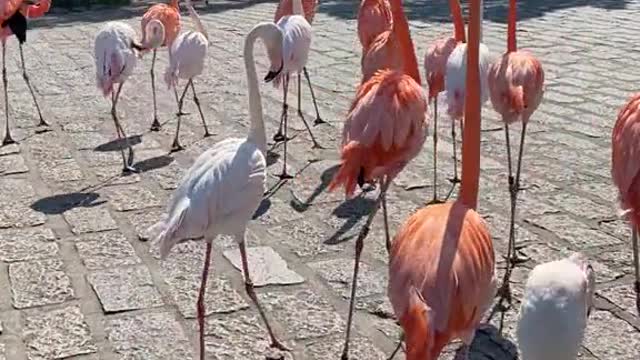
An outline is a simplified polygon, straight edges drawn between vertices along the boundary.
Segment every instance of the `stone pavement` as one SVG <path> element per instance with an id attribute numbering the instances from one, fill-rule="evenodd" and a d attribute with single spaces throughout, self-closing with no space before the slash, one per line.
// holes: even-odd
<path id="1" fill-rule="evenodd" d="M 205 139 L 195 106 L 188 100 L 182 135 L 185 152 L 168 154 L 175 125 L 173 94 L 162 84 L 158 87 L 162 132 L 150 134 L 151 104 L 149 77 L 150 56 L 146 56 L 124 87 L 119 112 L 134 143 L 139 174 L 120 177 L 121 162 L 108 103 L 94 86 L 93 36 L 108 19 L 124 20 L 137 28 L 145 5 L 124 9 L 52 14 L 32 23 L 25 55 L 46 119 L 54 124 L 51 132 L 36 134 L 36 112 L 18 70 L 19 60 L 15 39 L 8 44 L 10 115 L 20 146 L 0 147 L 0 359 L 196 359 L 195 303 L 204 253 L 203 243 L 191 242 L 178 246 L 166 261 L 159 262 L 156 247 L 146 241 L 145 229 L 160 218 L 172 190 L 196 156 L 218 140 L 247 133 L 248 115 L 242 52 L 243 35 L 258 21 L 273 19 L 274 1 L 217 1 L 200 10 L 212 40 L 206 74 L 195 81 L 213 137 Z M 636 46 L 638 1 L 541 0 L 520 2 L 520 46 L 532 49 L 542 59 L 547 77 L 546 99 L 533 118 L 528 136 L 523 178 L 526 188 L 521 197 L 517 233 L 523 252 L 534 260 L 515 270 L 513 286 L 519 299 L 525 278 L 534 263 L 556 259 L 576 249 L 590 255 L 598 277 L 597 308 L 590 319 L 582 359 L 631 360 L 640 357 L 640 320 L 634 312 L 629 229 L 616 215 L 616 194 L 609 176 L 610 133 L 619 108 L 637 87 L 639 60 L 627 52 Z M 370 197 L 343 202 L 343 194 L 324 191 L 335 167 L 342 123 L 360 73 L 354 1 L 322 1 L 316 18 L 309 67 L 323 116 L 331 124 L 313 128 L 325 150 L 311 150 L 308 136 L 302 131 L 290 144 L 291 163 L 298 175 L 261 206 L 248 234 L 254 281 L 278 333 L 295 349 L 291 359 L 338 359 L 341 350 L 352 267 L 353 238 L 372 204 Z M 215 241 L 214 275 L 207 292 L 207 350 L 209 359 L 263 359 L 267 336 L 243 288 L 236 245 L 229 237 Z M 366 241 L 359 289 L 352 359 L 386 359 L 399 335 L 385 293 L 388 274 L 380 218 Z M 504 137 L 492 109 L 485 107 L 480 210 L 490 225 L 497 251 L 505 253 L 508 221 Z M 431 138 L 420 156 L 398 177 L 388 196 L 392 232 L 431 196 Z M 445 0 L 406 3 L 420 64 L 429 42 L 452 31 Z M 518 310 L 507 312 L 504 338 L 498 337 L 494 326 L 483 326 L 474 344 L 472 359 L 515 359 L 514 324 Z M 505 47 L 506 1 L 486 1 L 484 42 L 497 54 Z M 452 170 L 450 124 L 443 116 L 440 131 L 440 190 L 444 197 Z M 263 103 L 269 135 L 274 133 L 280 113 L 280 92 L 263 84 Z M 314 119 L 313 108 L 305 85 L 303 105 L 307 118 Z M 295 113 L 295 93 L 292 89 L 291 127 L 304 130 Z M 166 51 L 161 51 L 156 72 L 161 76 L 167 63 Z M 258 45 L 259 74 L 265 73 L 264 51 Z M 279 173 L 281 164 L 273 154 L 269 174 Z M 443 358 L 452 359 L 459 344 L 452 344 Z M 418 183 L 430 186 L 407 191 Z M 193 23 L 185 16 L 185 29 Z"/>

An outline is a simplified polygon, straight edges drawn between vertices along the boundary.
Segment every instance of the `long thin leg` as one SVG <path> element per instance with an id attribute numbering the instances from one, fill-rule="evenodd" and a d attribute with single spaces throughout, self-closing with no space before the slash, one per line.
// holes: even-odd
<path id="1" fill-rule="evenodd" d="M 382 198 L 381 203 L 383 212 L 383 216 L 385 233 L 386 247 L 388 254 L 390 253 L 391 247 L 391 243 L 389 231 L 388 218 L 387 211 L 386 192 L 385 194 Z"/>
<path id="2" fill-rule="evenodd" d="M 154 70 L 157 54 L 157 49 L 154 49 L 153 52 L 151 67 L 150 72 L 152 90 L 153 106 L 153 121 L 150 130 L 153 131 L 160 131 L 161 125 L 158 120 L 157 111 L 157 100 L 156 96 L 155 77 Z"/>
<path id="3" fill-rule="evenodd" d="M 438 125 L 437 106 L 438 100 L 437 95 L 433 98 L 434 117 L 434 121 L 433 140 L 434 144 L 433 149 L 433 197 L 432 201 L 427 204 L 435 204 L 442 202 L 438 200 L 437 193 L 437 154 L 438 132 L 438 128 L 437 123 Z"/>
<path id="4" fill-rule="evenodd" d="M 635 283 L 636 301 L 637 311 L 640 316 L 640 257 L 638 241 L 638 230 L 636 226 L 634 226 L 632 232 L 632 238 L 633 256 L 635 275 Z"/>
<path id="5" fill-rule="evenodd" d="M 111 113 L 116 129 L 117 135 L 119 140 L 123 139 L 129 151 L 128 159 L 125 157 L 124 150 L 122 147 L 120 149 L 124 165 L 123 168 L 123 174 L 131 172 L 136 172 L 136 169 L 132 165 L 134 157 L 133 149 L 132 148 L 128 141 L 128 139 L 120 123 L 118 118 L 116 109 L 118 100 L 124 83 L 120 83 L 117 90 L 116 94 L 112 98 L 112 106 Z"/>
<path id="6" fill-rule="evenodd" d="M 287 147 L 288 139 L 287 141 L 288 123 L 288 114 L 287 95 L 290 76 L 288 74 L 283 78 L 284 84 L 284 89 L 283 110 L 281 122 L 284 124 L 284 139 L 283 162 L 284 160 L 282 173 L 279 176 L 281 180 L 290 179 L 294 178 L 287 173 L 286 167 L 287 163 Z"/>
<path id="7" fill-rule="evenodd" d="M 348 351 L 352 320 L 354 309 L 357 284 L 357 278 L 359 270 L 359 265 L 361 253 L 363 249 L 364 241 L 368 234 L 374 218 L 386 194 L 390 181 L 389 179 L 385 179 L 381 184 L 380 193 L 366 222 L 358 236 L 355 246 L 355 256 L 354 271 L 352 281 L 351 294 L 348 318 L 346 332 L 345 342 L 341 358 L 343 360 L 348 360 Z"/>
<path id="8" fill-rule="evenodd" d="M 187 83 L 183 92 L 179 99 L 178 104 L 178 111 L 177 118 L 178 118 L 175 136 L 172 145 L 171 152 L 181 151 L 185 148 L 180 144 L 179 139 L 179 134 L 182 115 L 182 107 L 184 102 L 184 98 L 189 87 L 192 82 L 192 79 L 189 79 L 188 83 Z"/>
<path id="9" fill-rule="evenodd" d="M 211 259 L 212 245 L 212 241 L 206 241 L 206 250 L 205 261 L 203 270 L 199 295 L 197 302 L 197 318 L 199 325 L 200 332 L 199 336 L 200 354 L 200 359 L 203 360 L 205 359 L 205 343 L 204 339 L 205 333 L 205 295 L 209 270 Z"/>
<path id="10" fill-rule="evenodd" d="M 193 92 L 193 100 L 197 106 L 203 125 L 205 133 L 203 137 L 207 137 L 211 136 L 208 129 L 203 112 L 201 108 L 200 102 L 197 96 L 193 80 L 191 80 L 191 88 Z"/>
<path id="11" fill-rule="evenodd" d="M 279 127 L 277 133 L 273 137 L 273 141 L 276 142 L 288 141 L 290 139 L 287 139 L 283 132 L 283 128 L 286 115 L 288 110 L 288 106 L 286 103 L 288 88 L 287 83 L 288 85 L 287 77 L 288 79 L 288 74 L 284 74 L 282 79 L 283 97 L 283 108 L 280 121 Z"/>
<path id="12" fill-rule="evenodd" d="M 527 122 L 523 119 L 517 165 L 515 181 L 510 181 L 510 192 L 512 195 L 512 212 L 510 224 L 510 235 L 512 246 L 510 255 L 511 257 L 510 261 L 513 265 L 527 261 L 529 259 L 518 257 L 515 245 L 515 214 L 517 203 L 517 196 L 520 190 L 520 179 L 522 160 L 526 135 Z"/>
<path id="13" fill-rule="evenodd" d="M 452 123 L 451 133 L 452 137 L 453 152 L 454 170 L 454 177 L 450 180 L 454 185 L 460 182 L 460 180 L 458 176 L 457 165 L 457 161 L 456 140 L 456 133 L 455 129 L 457 120 L 453 120 Z"/>
<path id="14" fill-rule="evenodd" d="M 307 69 L 306 67 L 303 67 L 303 71 L 309 87 L 313 102 L 314 107 L 316 112 L 316 118 L 314 121 L 314 126 L 318 126 L 317 125 L 326 123 L 326 121 L 322 120 L 319 113 L 319 109 L 317 103 L 314 92 Z"/>
<path id="15" fill-rule="evenodd" d="M 44 120 L 34 92 L 32 86 L 31 86 L 29 77 L 27 73 L 24 59 L 23 50 L 23 45 L 21 42 L 19 45 L 19 50 L 21 62 L 22 72 L 23 78 L 30 92 L 39 117 L 39 122 L 38 126 L 49 126 L 49 124 Z"/>
<path id="16" fill-rule="evenodd" d="M 8 83 L 6 65 L 6 44 L 4 40 L 2 42 L 2 78 L 4 91 L 5 113 L 5 136 L 2 144 L 3 146 L 16 143 L 16 142 L 12 137 L 10 131 L 9 118 L 8 95 L 7 89 L 8 87 Z"/>
<path id="17" fill-rule="evenodd" d="M 299 116 L 302 120 L 305 126 L 308 131 L 313 142 L 313 148 L 318 148 L 322 149 L 323 147 L 319 144 L 314 136 L 310 127 L 306 121 L 306 120 L 301 109 L 301 75 L 302 74 L 298 73 L 298 114 Z"/>
<path id="18" fill-rule="evenodd" d="M 289 351 L 289 349 L 278 340 L 275 336 L 264 312 L 261 306 L 255 293 L 252 281 L 250 276 L 247 257 L 246 250 L 246 246 L 243 238 L 239 245 L 245 281 L 245 288 L 248 295 L 251 299 L 257 308 L 260 315 L 268 331 L 270 338 L 271 342 L 270 346 L 285 351 Z"/>

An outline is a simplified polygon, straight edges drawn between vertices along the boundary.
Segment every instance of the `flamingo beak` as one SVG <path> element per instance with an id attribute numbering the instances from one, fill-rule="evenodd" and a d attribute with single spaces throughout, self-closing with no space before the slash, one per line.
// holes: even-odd
<path id="1" fill-rule="evenodd" d="M 269 71 L 269 73 L 265 76 L 264 81 L 268 83 L 269 82 L 276 78 L 280 73 L 282 71 L 284 63 L 282 61 L 281 64 L 280 68 L 276 71 Z"/>

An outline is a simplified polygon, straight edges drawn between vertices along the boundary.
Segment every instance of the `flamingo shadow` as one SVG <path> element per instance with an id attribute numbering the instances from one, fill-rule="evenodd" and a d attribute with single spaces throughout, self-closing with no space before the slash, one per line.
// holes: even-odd
<path id="1" fill-rule="evenodd" d="M 77 192 L 72 192 L 74 193 L 60 194 L 42 198 L 32 203 L 30 207 L 34 210 L 46 214 L 61 214 L 76 207 L 94 207 L 106 203 L 106 200 L 95 202 L 101 196 L 97 193 L 91 192 L 87 193 Z"/>
<path id="2" fill-rule="evenodd" d="M 354 198 L 347 200 L 340 204 L 337 208 L 333 210 L 332 214 L 341 219 L 348 219 L 331 237 L 324 241 L 324 244 L 331 245 L 335 245 L 347 241 L 355 235 L 342 237 L 343 235 L 350 231 L 361 219 L 369 215 L 372 210 L 375 203 L 375 199 L 365 198 L 364 193 Z"/>
<path id="3" fill-rule="evenodd" d="M 270 208 L 272 204 L 269 198 L 264 198 L 266 199 L 263 199 L 258 207 L 254 213 L 252 217 L 252 221 L 260 217 L 266 213 Z"/>
<path id="4" fill-rule="evenodd" d="M 321 182 L 313 191 L 311 195 L 306 198 L 303 202 L 296 196 L 292 193 L 293 198 L 290 202 L 291 207 L 296 211 L 301 213 L 306 211 L 312 204 L 315 199 L 326 189 L 333 178 L 335 174 L 339 169 L 339 165 L 334 165 L 323 172 L 320 178 Z"/>
<path id="5" fill-rule="evenodd" d="M 475 338 L 471 346 L 469 359 L 473 360 L 478 359 L 509 360 L 518 360 L 518 355 L 517 346 L 510 340 L 501 336 L 498 330 L 495 326 L 488 324 L 483 324 L 476 332 Z M 464 360 L 464 352 L 461 348 L 457 348 L 454 360 Z"/>
<path id="6" fill-rule="evenodd" d="M 134 166 L 138 171 L 138 173 L 142 173 L 162 168 L 171 164 L 174 160 L 174 158 L 166 155 L 158 156 L 140 161 L 135 163 Z"/>
<path id="7" fill-rule="evenodd" d="M 132 146 L 142 143 L 141 135 L 134 135 L 126 138 L 126 141 L 124 138 L 120 139 L 115 139 L 106 143 L 99 145 L 93 149 L 93 151 L 100 152 L 119 151 L 128 148 L 127 141 L 131 147 Z"/>

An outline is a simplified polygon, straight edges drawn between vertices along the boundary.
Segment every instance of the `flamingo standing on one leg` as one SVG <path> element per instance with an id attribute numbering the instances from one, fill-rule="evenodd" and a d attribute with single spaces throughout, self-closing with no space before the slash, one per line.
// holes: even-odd
<path id="1" fill-rule="evenodd" d="M 152 62 L 150 72 L 152 91 L 154 112 L 153 116 L 154 118 L 150 130 L 153 131 L 159 131 L 161 126 L 157 116 L 157 106 L 154 70 L 158 47 L 165 47 L 170 48 L 180 32 L 181 26 L 181 19 L 179 5 L 179 0 L 170 0 L 170 4 L 155 4 L 148 9 L 143 16 L 141 22 L 142 35 L 143 35 L 142 45 L 153 50 Z M 153 28 L 156 32 L 149 32 L 147 26 L 152 20 L 156 20 L 161 23 L 163 30 L 160 34 L 157 26 Z M 150 42 L 149 36 L 153 36 L 157 38 L 161 33 L 164 37 L 160 43 L 153 46 L 149 46 Z M 178 103 L 177 91 L 174 87 L 174 95 Z"/>
<path id="2" fill-rule="evenodd" d="M 271 63 L 270 71 L 265 78 L 267 82 L 273 80 L 282 69 L 282 32 L 274 23 L 259 23 L 246 35 L 244 49 L 244 58 L 248 81 L 248 92 L 251 125 L 247 138 L 233 138 L 221 141 L 198 157 L 181 182 L 174 194 L 168 208 L 169 212 L 164 219 L 149 229 L 150 232 L 160 231 L 156 239 L 159 243 L 161 258 L 166 257 L 174 245 L 189 239 L 204 238 L 206 242 L 206 255 L 197 307 L 197 316 L 200 328 L 200 360 L 205 358 L 204 341 L 204 299 L 212 248 L 212 242 L 220 233 L 234 236 L 239 245 L 244 275 L 246 292 L 256 306 L 268 330 L 272 346 L 282 350 L 288 350 L 275 336 L 255 294 L 249 271 L 245 245 L 245 235 L 247 225 L 262 199 L 266 177 L 266 136 L 253 52 L 254 44 L 259 37 L 265 44 Z"/>
<path id="3" fill-rule="evenodd" d="M 187 79 L 188 81 L 178 103 L 178 121 L 175 135 L 171 150 L 172 152 L 182 150 L 183 148 L 179 141 L 179 134 L 183 103 L 187 90 L 191 87 L 193 94 L 193 99 L 198 109 L 205 131 L 204 137 L 210 136 L 207 126 L 194 85 L 193 78 L 202 73 L 209 44 L 208 35 L 198 15 L 192 5 L 190 0 L 186 0 L 186 5 L 190 15 L 196 25 L 197 31 L 188 31 L 180 34 L 173 43 L 170 49 L 170 63 L 165 73 L 165 81 L 169 87 L 176 87 L 178 78 Z"/>
<path id="4" fill-rule="evenodd" d="M 294 4 L 296 0 L 280 0 L 274 16 L 274 22 L 278 23 L 281 19 L 283 17 L 295 14 L 294 9 Z M 310 25 L 312 25 L 318 3 L 318 0 L 302 0 L 303 12 L 297 15 L 304 15 L 305 18 Z M 327 121 L 322 120 L 319 113 L 319 110 L 311 82 L 310 77 L 305 64 L 302 69 L 308 84 L 312 98 L 315 111 L 316 111 L 316 118 L 314 121 L 314 126 L 325 123 Z M 274 139 L 274 141 L 281 141 L 280 137 L 278 140 Z"/>
<path id="5" fill-rule="evenodd" d="M 123 139 L 129 151 L 128 158 L 125 156 L 124 149 L 120 148 L 121 153 L 124 165 L 123 173 L 133 172 L 137 171 L 133 167 L 134 155 L 133 150 L 124 131 L 117 116 L 117 103 L 124 83 L 133 72 L 137 62 L 137 51 L 143 50 L 141 46 L 134 42 L 135 32 L 131 26 L 121 22 L 109 22 L 101 29 L 96 37 L 94 50 L 95 54 L 96 74 L 97 85 L 102 91 L 105 97 L 111 95 L 112 104 L 111 111 L 112 118 L 116 128 L 116 132 L 119 140 Z M 114 91 L 114 84 L 119 84 L 117 91 Z"/>
<path id="6" fill-rule="evenodd" d="M 422 88 L 415 54 L 401 0 L 391 0 L 395 35 L 386 38 L 394 38 L 398 43 L 406 72 L 401 69 L 383 69 L 378 71 L 360 85 L 344 125 L 340 167 L 329 187 L 330 191 L 340 186 L 344 186 L 347 196 L 352 196 L 357 185 L 362 187 L 365 181 L 372 181 L 376 180 L 380 182 L 380 192 L 374 206 L 357 238 L 355 246 L 355 258 L 345 342 L 342 355 L 343 360 L 348 359 L 349 341 L 355 301 L 360 258 L 364 242 L 376 213 L 382 203 L 388 250 L 390 246 L 385 200 L 387 191 L 392 181 L 402 170 L 421 150 L 426 137 L 427 115 L 426 95 Z"/>
<path id="7" fill-rule="evenodd" d="M 495 110 L 502 115 L 502 120 L 504 124 L 507 150 L 507 160 L 509 176 L 508 180 L 511 204 L 511 211 L 507 260 L 507 265 L 500 293 L 507 301 L 511 302 L 509 282 L 512 265 L 525 260 L 518 257 L 515 247 L 515 217 L 517 197 L 519 191 L 521 166 L 527 123 L 543 99 L 544 72 L 538 59 L 528 52 L 517 50 L 516 41 L 516 33 L 517 7 L 516 0 L 510 0 L 509 5 L 507 42 L 507 52 L 489 67 L 488 82 L 491 101 Z M 513 175 L 509 131 L 509 125 L 520 118 L 522 122 L 522 129 L 515 179 Z"/>
<path id="8" fill-rule="evenodd" d="M 480 132 L 481 126 L 479 56 L 480 0 L 471 0 L 467 69 L 464 132 L 465 145 L 462 150 L 462 181 L 460 198 L 453 202 L 428 206 L 413 214 L 402 226 L 394 240 L 389 263 L 389 297 L 395 313 L 404 331 L 407 348 L 406 360 L 436 360 L 445 346 L 452 339 L 459 338 L 464 342 L 467 360 L 470 345 L 484 313 L 490 306 L 495 290 L 494 268 L 495 264 L 493 245 L 487 225 L 476 211 L 480 170 Z"/>
<path id="9" fill-rule="evenodd" d="M 8 81 L 6 67 L 6 41 L 13 33 L 19 41 L 19 49 L 22 71 L 22 76 L 30 92 L 39 117 L 39 122 L 38 126 L 49 126 L 43 117 L 27 73 L 25 63 L 23 52 L 23 45 L 26 41 L 27 19 L 40 17 L 50 10 L 51 0 L 43 0 L 35 4 L 31 1 L 23 0 L 0 0 L 0 7 L 2 10 L 0 17 L 1 30 L 0 35 L 0 41 L 2 44 L 2 77 L 4 90 L 5 110 L 5 136 L 2 143 L 2 146 L 17 143 L 10 134 L 9 117 L 8 92 L 7 93 Z"/>
<path id="10" fill-rule="evenodd" d="M 301 107 L 301 72 L 306 71 L 304 67 L 306 65 L 310 48 L 312 34 L 312 30 L 309 22 L 305 19 L 301 0 L 293 0 L 293 15 L 283 16 L 277 23 L 284 35 L 283 52 L 284 68 L 274 81 L 274 87 L 283 87 L 283 106 L 279 129 L 272 139 L 275 141 L 284 141 L 284 160 L 282 173 L 279 176 L 282 180 L 294 178 L 286 171 L 287 159 L 287 149 L 288 109 L 287 98 L 289 81 L 291 73 L 297 73 L 298 77 L 298 113 L 311 137 L 313 144 L 313 148 L 322 148 L 315 138 L 309 125 L 304 117 Z"/>
<path id="11" fill-rule="evenodd" d="M 458 121 L 462 129 L 465 95 L 465 84 L 467 60 L 467 44 L 463 43 L 458 43 L 456 47 L 450 55 L 447 61 L 446 70 L 445 83 L 446 99 L 448 107 L 447 112 L 452 120 L 452 139 L 454 163 L 454 177 L 450 180 L 454 185 L 460 182 L 457 170 L 456 137 L 455 126 Z M 480 86 L 481 84 L 480 96 L 481 106 L 487 101 L 489 94 L 487 81 L 488 69 L 492 60 L 489 50 L 486 45 L 482 43 L 482 27 L 484 8 L 481 0 L 480 27 L 479 67 L 480 75 Z"/>
<path id="12" fill-rule="evenodd" d="M 612 164 L 611 172 L 613 181 L 619 192 L 619 199 L 624 215 L 631 223 L 633 260 L 635 276 L 636 303 L 638 314 L 640 314 L 640 250 L 638 244 L 638 227 L 640 223 L 640 149 L 638 145 L 640 141 L 640 93 L 635 93 L 620 111 L 612 133 Z"/>
<path id="13" fill-rule="evenodd" d="M 436 40 L 427 50 L 424 61 L 425 71 L 428 85 L 429 95 L 429 99 L 433 105 L 434 117 L 433 146 L 433 199 L 429 204 L 436 203 L 440 203 L 437 197 L 437 145 L 438 139 L 437 122 L 438 114 L 437 110 L 438 96 L 445 88 L 445 78 L 447 62 L 449 57 L 457 45 L 465 42 L 465 35 L 464 22 L 461 7 L 458 0 L 449 0 L 450 10 L 453 18 L 454 30 L 454 36 Z"/>

